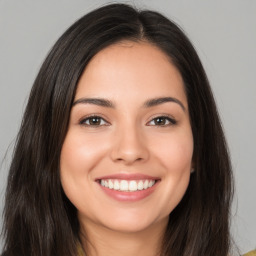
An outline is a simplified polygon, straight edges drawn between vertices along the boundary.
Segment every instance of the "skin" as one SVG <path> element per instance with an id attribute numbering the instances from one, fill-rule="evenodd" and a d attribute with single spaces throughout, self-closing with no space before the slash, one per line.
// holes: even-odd
<path id="1" fill-rule="evenodd" d="M 78 210 L 78 216 L 81 226 L 81 234 L 84 248 L 87 248 L 88 255 L 158 255 L 161 244 L 161 239 L 168 221 L 168 216 L 181 200 L 188 186 L 192 168 L 193 138 L 190 123 L 187 100 L 181 75 L 169 59 L 161 50 L 147 42 L 134 42 L 124 41 L 108 47 L 99 52 L 88 64 L 79 81 L 73 106 L 71 111 L 68 131 L 62 148 L 60 166 L 61 182 L 65 193 Z M 131 174 L 138 173 L 158 177 L 159 181 L 153 192 L 144 199 L 130 202 L 116 200 L 106 194 L 95 180 L 100 177 L 119 173 Z M 172 97 L 182 103 L 172 102 L 160 103 L 150 107 L 145 107 L 145 103 L 152 98 Z M 92 103 L 84 103 L 80 100 L 84 98 L 97 98 L 109 100 L 115 107 L 100 106 Z M 160 116 L 168 116 L 176 120 L 175 124 L 165 119 L 158 125 L 156 118 Z M 102 118 L 97 120 L 97 125 L 90 125 L 89 115 L 96 115 Z M 87 239 L 91 242 L 85 242 L 85 230 Z"/>

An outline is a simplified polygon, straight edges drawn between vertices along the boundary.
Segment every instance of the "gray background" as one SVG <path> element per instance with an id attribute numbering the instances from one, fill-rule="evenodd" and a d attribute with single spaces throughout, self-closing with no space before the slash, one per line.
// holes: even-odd
<path id="1" fill-rule="evenodd" d="M 256 75 L 256 0 L 173 0 L 167 1 L 161 0 L 127 1 L 141 8 L 150 8 L 161 12 L 181 25 L 187 33 L 197 49 L 209 77 L 218 105 L 229 144 L 236 181 L 236 193 L 232 213 L 232 231 L 236 242 L 243 253 L 256 247 L 256 193 L 255 189 L 256 173 L 255 163 L 256 155 L 255 151 L 256 137 Z M 14 142 L 32 83 L 46 54 L 57 38 L 63 33 L 65 29 L 81 16 L 108 1 L 62 0 L 0 0 L 0 159 L 1 163 L 0 180 L 0 213 L 3 208 L 3 195 L 6 182 L 7 171 Z"/>

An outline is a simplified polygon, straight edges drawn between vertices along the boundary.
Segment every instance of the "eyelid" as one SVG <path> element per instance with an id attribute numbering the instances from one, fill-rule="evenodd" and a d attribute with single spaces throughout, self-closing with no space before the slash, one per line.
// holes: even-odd
<path id="1" fill-rule="evenodd" d="M 94 113 L 96 114 L 91 114 L 84 116 L 80 119 L 79 120 L 79 124 L 84 126 L 91 127 L 100 127 L 108 125 L 110 125 L 110 123 L 100 114 Z M 90 119 L 91 118 L 98 118 L 104 121 L 105 123 L 106 124 L 94 125 L 85 124 L 86 121 Z"/>
<path id="2" fill-rule="evenodd" d="M 159 114 L 153 117 L 151 117 L 151 118 L 147 123 L 146 125 L 148 126 L 152 126 L 165 127 L 175 125 L 177 124 L 177 120 L 172 116 L 168 114 Z M 169 124 L 161 125 L 150 125 L 149 123 L 155 120 L 156 119 L 158 118 L 164 118 L 170 122 Z"/>

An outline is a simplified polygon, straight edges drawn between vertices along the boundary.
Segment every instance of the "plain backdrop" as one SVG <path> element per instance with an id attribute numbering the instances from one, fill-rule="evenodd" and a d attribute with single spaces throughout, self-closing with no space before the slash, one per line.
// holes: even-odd
<path id="1" fill-rule="evenodd" d="M 139 0 L 137 1 L 124 1 L 138 7 L 151 9 L 159 11 L 176 22 L 184 29 L 195 46 L 207 72 L 217 102 L 229 145 L 236 181 L 236 194 L 232 211 L 232 232 L 236 242 L 243 253 L 256 247 L 256 170 L 255 166 L 256 154 L 256 60 L 256 0 L 162 0 Z M 48 51 L 64 30 L 82 15 L 108 2 L 103 0 L 44 0 L 40 1 L 30 0 L 0 0 L 0 161 L 1 165 L 0 178 L 0 210 L 2 214 L 4 191 L 6 183 L 7 171 L 15 138 L 33 81 Z"/>

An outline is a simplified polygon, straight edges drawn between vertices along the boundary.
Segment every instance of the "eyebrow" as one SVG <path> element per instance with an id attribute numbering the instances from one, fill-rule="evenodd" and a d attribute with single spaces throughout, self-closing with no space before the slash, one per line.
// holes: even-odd
<path id="1" fill-rule="evenodd" d="M 115 107 L 113 103 L 109 100 L 100 98 L 81 98 L 77 100 L 73 103 L 73 107 L 74 106 L 78 104 L 90 104 L 106 107 L 113 108 Z"/>
<path id="2" fill-rule="evenodd" d="M 178 104 L 183 110 L 184 112 L 186 109 L 182 102 L 176 98 L 170 97 L 159 97 L 161 98 L 157 98 L 151 99 L 145 102 L 143 106 L 146 107 L 151 107 L 165 103 L 169 102 L 173 102 Z"/>
<path id="3" fill-rule="evenodd" d="M 100 98 L 80 98 L 73 103 L 73 107 L 74 106 L 78 104 L 91 104 L 99 106 L 111 108 L 115 108 L 115 104 L 111 101 L 106 99 Z M 159 105 L 164 103 L 171 102 L 177 103 L 183 110 L 184 112 L 186 109 L 182 102 L 176 98 L 170 97 L 161 97 L 159 98 L 155 98 L 147 100 L 143 105 L 143 107 L 147 108 Z"/>

